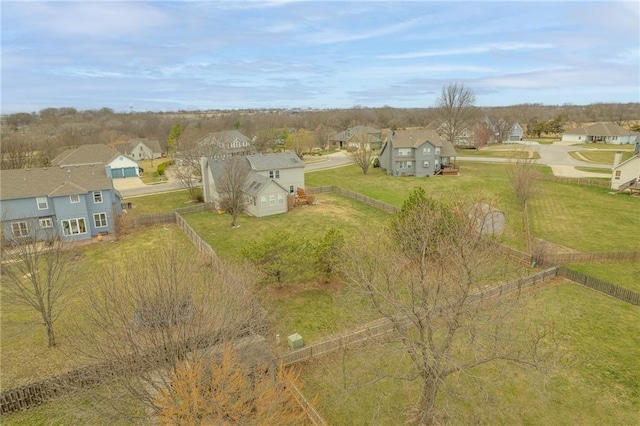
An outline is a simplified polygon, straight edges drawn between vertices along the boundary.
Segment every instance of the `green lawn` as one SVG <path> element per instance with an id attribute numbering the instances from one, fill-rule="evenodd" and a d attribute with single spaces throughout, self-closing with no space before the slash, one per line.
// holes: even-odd
<path id="1" fill-rule="evenodd" d="M 192 206 L 195 202 L 190 198 L 187 190 L 180 190 L 176 191 L 168 192 L 157 194 L 125 198 L 123 202 L 132 202 L 132 209 L 128 212 L 131 214 L 140 215 L 169 212 L 176 209 L 186 207 Z"/>
<path id="2" fill-rule="evenodd" d="M 553 323 L 560 343 L 561 360 L 547 377 L 531 369 L 515 367 L 504 363 L 474 370 L 471 375 L 457 375 L 446 382 L 455 390 L 458 397 L 440 398 L 439 405 L 448 407 L 450 424 L 481 424 L 502 425 L 525 424 L 539 425 L 558 424 L 566 425 L 637 424 L 640 404 L 640 309 L 572 283 L 565 282 L 559 285 L 536 289 L 529 305 L 530 318 L 544 318 Z M 385 379 L 366 385 L 384 373 L 390 375 L 406 370 L 410 364 L 401 346 L 390 343 L 346 350 L 304 365 L 303 376 L 306 394 L 319 396 L 317 408 L 330 424 L 402 424 L 405 420 L 402 414 L 416 401 L 419 385 L 414 381 Z M 473 377 L 481 377 L 480 385 Z"/>
<path id="3" fill-rule="evenodd" d="M 578 160 L 582 160 L 581 156 L 585 158 L 590 161 L 610 166 L 613 166 L 614 160 L 616 153 L 615 151 L 593 150 L 584 150 L 577 152 L 571 152 L 570 155 Z M 633 156 L 633 153 L 630 151 L 624 151 L 622 157 L 622 161 L 625 161 Z"/>
<path id="4" fill-rule="evenodd" d="M 590 149 L 594 149 L 620 151 L 633 151 L 636 146 L 633 144 L 618 144 L 620 145 L 601 143 L 591 143 L 581 144 L 577 143 L 572 146 L 581 146 Z"/>
<path id="5" fill-rule="evenodd" d="M 640 262 L 626 262 L 622 263 L 585 264 L 575 265 L 568 265 L 573 269 L 591 276 L 616 284 L 634 291 L 640 293 Z"/>
<path id="6" fill-rule="evenodd" d="M 518 145 L 514 146 L 505 146 L 501 145 L 499 146 L 492 146 L 479 149 L 481 150 L 461 149 L 456 150 L 457 156 L 460 157 L 484 157 L 499 158 L 522 159 L 539 159 L 540 157 L 539 153 L 534 151 L 529 151 L 523 148 L 517 149 Z"/>
<path id="7" fill-rule="evenodd" d="M 57 374 L 76 365 L 72 351 L 73 347 L 72 341 L 78 324 L 82 326 L 87 312 L 83 291 L 91 286 L 97 278 L 95 274 L 113 265 L 123 264 L 126 259 L 140 252 L 151 252 L 167 244 L 176 244 L 195 253 L 195 248 L 177 226 L 169 225 L 136 230 L 114 242 L 95 243 L 83 249 L 80 260 L 82 267 L 81 271 L 69 292 L 70 300 L 54 327 L 59 347 L 49 349 L 46 345 L 46 333 L 35 311 L 19 307 L 11 306 L 6 298 L 1 299 L 0 324 L 2 332 L 0 335 L 0 360 L 2 367 L 0 374 L 2 389 L 9 389 L 21 384 Z"/>

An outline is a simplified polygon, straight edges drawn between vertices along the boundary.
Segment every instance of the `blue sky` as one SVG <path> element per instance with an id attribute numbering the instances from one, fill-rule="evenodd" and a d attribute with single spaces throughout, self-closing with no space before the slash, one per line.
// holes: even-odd
<path id="1" fill-rule="evenodd" d="M 71 106 L 81 110 L 108 107 L 118 111 L 159 111 L 256 108 L 346 108 L 354 106 L 431 107 L 443 85 L 455 80 L 474 88 L 479 106 L 498 106 L 522 103 L 585 104 L 597 102 L 640 102 L 640 23 L 639 2 L 552 1 L 394 2 L 370 1 L 175 1 L 171 2 L 103 1 L 2 1 L 1 113 L 30 112 L 49 107 Z"/>

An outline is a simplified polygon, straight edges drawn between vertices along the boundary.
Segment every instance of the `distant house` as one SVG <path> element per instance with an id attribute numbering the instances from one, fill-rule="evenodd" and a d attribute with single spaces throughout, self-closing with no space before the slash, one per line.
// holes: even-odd
<path id="1" fill-rule="evenodd" d="M 295 153 L 274 153 L 272 154 L 256 154 L 244 156 L 243 160 L 247 162 L 249 172 L 245 186 L 245 194 L 248 198 L 247 213 L 259 217 L 288 212 L 287 197 L 296 194 L 298 188 L 304 189 L 304 164 Z M 201 158 L 201 165 L 203 180 L 203 192 L 205 202 L 210 202 L 216 204 L 219 197 L 215 181 L 220 180 L 227 158 Z"/>
<path id="2" fill-rule="evenodd" d="M 189 150 L 177 152 L 173 157 L 178 165 L 182 165 L 195 162 L 196 164 L 201 157 L 212 158 L 226 158 L 234 156 L 251 154 L 255 152 L 252 142 L 247 136 L 236 130 L 212 132 L 206 135 L 197 141 L 194 148 Z"/>
<path id="3" fill-rule="evenodd" d="M 458 131 L 453 142 L 455 146 L 465 147 L 469 147 L 474 146 L 475 138 L 475 132 L 464 126 L 460 131 Z M 446 140 L 446 136 L 450 133 L 449 129 L 450 125 L 448 121 L 444 121 L 438 125 L 436 129 L 437 133 L 441 136 L 442 140 Z M 434 126 L 428 126 L 427 129 L 428 129 Z"/>
<path id="4" fill-rule="evenodd" d="M 518 122 L 511 124 L 503 118 L 499 118 L 494 122 L 491 121 L 488 116 L 485 116 L 483 120 L 476 124 L 476 126 L 484 126 L 489 137 L 486 143 L 500 143 L 517 142 L 523 140 L 524 130 Z"/>
<path id="5" fill-rule="evenodd" d="M 351 148 L 359 149 L 363 148 L 368 150 L 372 149 L 377 150 L 382 146 L 382 140 L 381 131 L 368 126 L 354 126 L 328 138 L 328 148 L 346 149 Z M 365 136 L 364 147 L 361 146 L 363 136 Z"/>
<path id="6" fill-rule="evenodd" d="M 507 135 L 506 140 L 506 141 L 511 142 L 513 142 L 522 141 L 524 133 L 524 130 L 521 125 L 517 122 L 511 126 L 511 127 Z"/>
<path id="7" fill-rule="evenodd" d="M 121 153 L 114 149 L 102 144 L 91 144 L 87 145 L 82 145 L 74 149 L 70 149 L 63 152 L 52 160 L 52 165 L 62 167 L 66 166 L 85 165 L 99 165 L 108 166 L 107 175 L 112 178 L 118 178 L 135 177 L 139 176 L 139 170 L 138 165 L 135 160 L 126 155 Z"/>
<path id="8" fill-rule="evenodd" d="M 640 141 L 636 143 L 636 148 L 633 156 L 625 161 L 622 161 L 622 152 L 617 152 L 615 156 L 614 163 L 612 170 L 611 189 L 624 190 L 636 186 L 640 192 Z"/>
<path id="9" fill-rule="evenodd" d="M 562 136 L 562 141 L 582 143 L 595 143 L 620 144 L 633 144 L 640 139 L 640 134 L 632 132 L 622 127 L 612 123 L 603 122 L 599 122 L 588 126 L 579 127 L 565 132 Z"/>
<path id="10" fill-rule="evenodd" d="M 54 229 L 66 240 L 84 240 L 96 235 L 115 232 L 115 219 L 122 211 L 120 194 L 114 189 L 112 179 L 108 176 L 104 164 L 65 166 L 29 169 L 0 170 L 0 209 L 3 238 L 18 238 L 26 236 L 37 236 L 38 231 Z"/>
<path id="11" fill-rule="evenodd" d="M 415 176 L 420 177 L 438 175 L 446 168 L 450 167 L 456 155 L 454 147 L 447 141 L 443 141 L 435 130 L 422 129 L 420 130 L 399 130 L 389 132 L 386 142 L 379 154 L 380 167 L 384 169 L 388 175 L 399 176 Z"/>
<path id="12" fill-rule="evenodd" d="M 162 149 L 159 141 L 154 139 L 137 138 L 121 143 L 117 144 L 113 147 L 121 153 L 126 155 L 137 161 L 144 160 L 150 160 L 160 158 L 162 157 Z"/>

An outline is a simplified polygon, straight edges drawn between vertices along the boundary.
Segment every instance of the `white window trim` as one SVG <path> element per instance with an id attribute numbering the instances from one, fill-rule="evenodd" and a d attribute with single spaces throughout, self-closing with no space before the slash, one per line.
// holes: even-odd
<path id="1" fill-rule="evenodd" d="M 80 196 L 76 194 L 75 195 L 71 195 L 69 196 L 70 200 L 70 203 L 74 204 L 75 203 L 80 203 Z M 76 201 L 74 201 L 74 196 L 75 198 Z"/>
<path id="2" fill-rule="evenodd" d="M 102 191 L 93 191 L 93 198 L 94 204 L 99 204 L 103 203 L 103 196 Z M 96 201 L 96 195 L 99 194 L 99 201 Z"/>
<path id="3" fill-rule="evenodd" d="M 26 221 L 16 221 L 11 223 L 11 230 L 13 237 L 19 238 L 20 237 L 25 237 L 29 235 L 29 231 L 28 224 Z M 17 234 L 16 232 L 16 228 L 19 232 Z M 17 224 L 17 228 L 16 227 Z"/>
<path id="4" fill-rule="evenodd" d="M 86 221 L 84 217 L 78 218 L 73 218 L 61 220 L 61 224 L 62 232 L 64 236 L 70 236 L 86 234 L 87 230 Z M 76 228 L 77 232 L 72 232 L 72 221 L 76 221 Z M 66 234 L 64 224 L 69 223 L 69 233 Z M 84 231 L 82 232 L 79 230 L 81 229 L 80 224 L 82 221 L 84 224 Z"/>
<path id="5" fill-rule="evenodd" d="M 99 213 L 95 213 L 93 214 L 94 224 L 96 228 L 99 228 L 108 227 L 108 224 L 106 212 L 101 212 Z M 104 224 L 101 223 L 103 223 L 102 216 L 104 217 Z M 98 218 L 98 220 L 95 219 Z"/>
<path id="6" fill-rule="evenodd" d="M 40 228 L 52 228 L 53 226 L 53 221 L 51 217 L 46 217 L 42 218 L 39 218 L 39 224 Z"/>
<path id="7" fill-rule="evenodd" d="M 48 208 L 48 201 L 47 197 L 36 197 L 36 201 L 38 210 L 47 210 Z M 41 201 L 44 200 L 44 207 L 41 207 Z"/>

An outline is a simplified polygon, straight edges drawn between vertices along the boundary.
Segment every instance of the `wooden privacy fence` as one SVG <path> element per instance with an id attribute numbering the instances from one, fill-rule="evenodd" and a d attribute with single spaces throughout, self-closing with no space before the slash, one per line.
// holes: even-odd
<path id="1" fill-rule="evenodd" d="M 338 336 L 280 355 L 278 358 L 285 366 L 307 361 L 322 355 L 366 341 L 386 335 L 395 331 L 398 324 L 408 324 L 412 321 L 408 318 L 393 321 L 386 318 L 381 318 L 358 328 L 354 331 Z M 514 280 L 492 287 L 481 290 L 469 296 L 470 303 L 479 303 L 486 300 L 499 297 L 535 284 L 541 283 L 557 276 L 557 266 L 530 276 Z"/>
<path id="2" fill-rule="evenodd" d="M 176 214 L 182 214 L 193 213 L 203 211 L 213 210 L 214 208 L 213 204 L 209 203 L 206 203 L 177 209 L 170 212 L 144 215 L 128 215 L 123 217 L 123 225 L 126 227 L 137 228 L 165 224 L 176 223 Z"/>
<path id="3" fill-rule="evenodd" d="M 560 266 L 558 269 L 558 275 L 580 284 L 621 300 L 640 307 L 640 294 L 631 290 L 608 282 L 604 280 L 587 275 L 564 266 Z"/>

